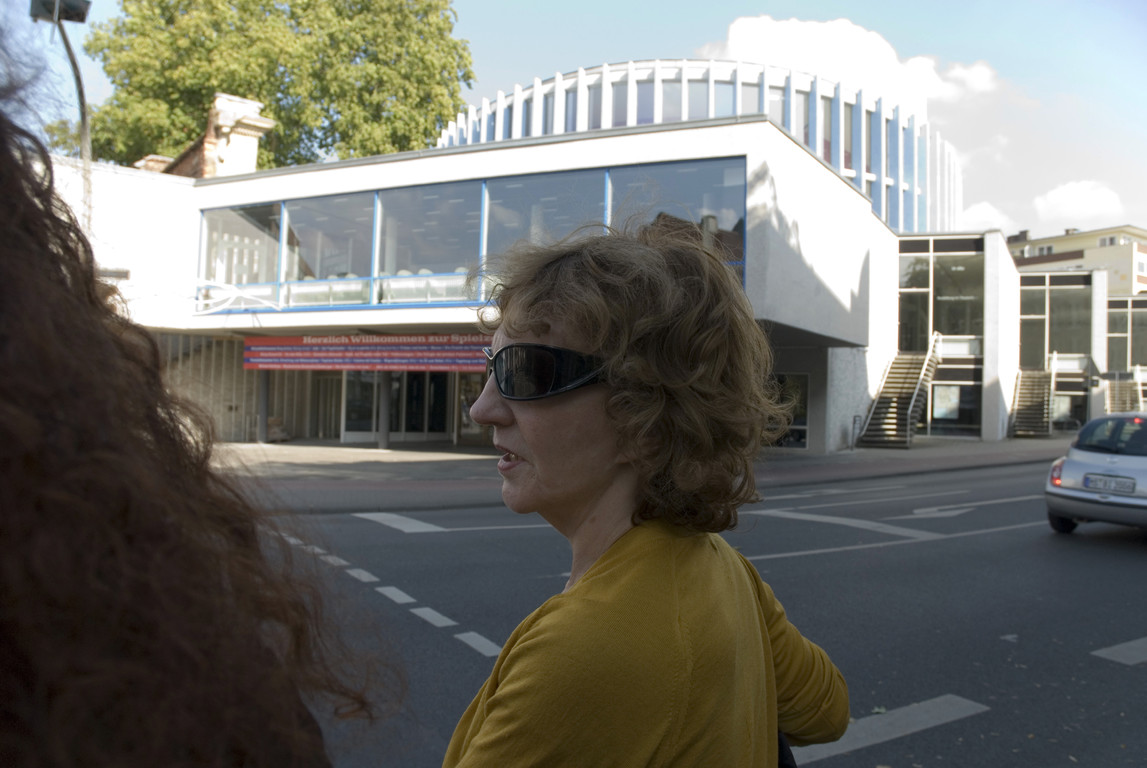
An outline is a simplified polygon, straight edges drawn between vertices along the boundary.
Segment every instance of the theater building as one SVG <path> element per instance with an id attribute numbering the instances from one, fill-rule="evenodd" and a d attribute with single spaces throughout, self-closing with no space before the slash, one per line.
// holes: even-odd
<path id="1" fill-rule="evenodd" d="M 168 381 L 210 410 L 225 441 L 317 439 L 386 445 L 415 441 L 481 442 L 485 435 L 469 420 L 469 408 L 484 382 L 485 363 L 474 322 L 486 288 L 470 274 L 518 240 L 552 241 L 588 223 L 625 224 L 667 217 L 696 223 L 702 236 L 723 247 L 776 351 L 776 374 L 800 404 L 784 449 L 828 454 L 863 443 L 908 446 L 913 435 L 938 434 L 998 441 L 1014 430 L 1021 389 L 1021 278 L 1002 233 L 952 231 L 963 201 L 955 151 L 917 114 L 877 93 L 762 64 L 702 61 L 647 61 L 589 68 L 516 87 L 474 106 L 445 128 L 436 149 L 254 172 L 250 148 L 267 125 L 256 103 L 220 95 L 196 158 L 150 158 L 150 167 L 214 166 L 214 177 L 196 178 L 97 164 L 90 171 L 93 206 L 88 226 L 104 276 L 118 283 L 135 320 L 156 331 L 168 363 Z M 76 160 L 54 160 L 64 195 L 79 210 L 82 169 Z M 1106 274 L 1089 271 L 1088 306 L 1107 305 Z M 1106 332 L 1086 338 L 1090 366 L 1097 337 L 1106 356 Z M 1090 378 L 1081 397 L 1085 409 L 1097 407 Z"/>

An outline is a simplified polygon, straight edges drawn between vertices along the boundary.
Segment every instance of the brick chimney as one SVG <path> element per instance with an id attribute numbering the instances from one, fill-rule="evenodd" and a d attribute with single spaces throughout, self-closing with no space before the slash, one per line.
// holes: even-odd
<path id="1" fill-rule="evenodd" d="M 263 103 L 223 93 L 216 93 L 208 118 L 206 132 L 173 160 L 156 155 L 149 155 L 136 163 L 135 167 L 194 178 L 208 178 L 252 173 L 256 170 L 259 140 L 276 125 L 276 121 L 260 115 Z"/>

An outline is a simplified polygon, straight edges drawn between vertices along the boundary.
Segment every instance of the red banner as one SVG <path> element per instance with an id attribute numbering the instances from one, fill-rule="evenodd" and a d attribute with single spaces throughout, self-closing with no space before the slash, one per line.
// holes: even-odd
<path id="1" fill-rule="evenodd" d="M 287 370 L 481 372 L 486 371 L 486 359 L 482 349 L 491 343 L 491 338 L 481 334 L 441 334 L 437 335 L 340 335 L 285 337 L 249 337 L 245 339 L 244 368 L 250 370 Z"/>

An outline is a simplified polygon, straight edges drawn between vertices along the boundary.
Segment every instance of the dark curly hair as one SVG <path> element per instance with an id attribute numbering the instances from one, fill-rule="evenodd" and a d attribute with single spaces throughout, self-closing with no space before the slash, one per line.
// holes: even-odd
<path id="1" fill-rule="evenodd" d="M 211 468 L 212 443 L 209 417 L 165 390 L 157 346 L 147 331 L 118 314 L 114 290 L 96 279 L 92 250 L 70 212 L 54 193 L 51 160 L 37 139 L 0 111 L 0 466 L 0 764 L 7 766 L 326 766 L 322 735 L 302 700 L 331 702 L 342 714 L 372 714 L 363 679 L 348 682 L 350 655 L 323 623 L 318 589 L 291 559 L 270 515 L 251 504 L 235 484 Z M 0 105 L 11 105 L 19 89 L 0 85 Z"/>
<path id="2" fill-rule="evenodd" d="M 606 407 L 624 446 L 636 459 L 644 484 L 635 520 L 661 518 L 696 531 L 720 531 L 735 527 L 739 505 L 758 499 L 753 469 L 762 441 L 779 435 L 788 423 L 788 407 L 778 402 L 768 383 L 772 366 L 771 348 L 735 275 L 722 254 L 704 244 L 701 230 L 678 220 L 619 231 L 595 225 L 551 246 L 520 244 L 499 259 L 483 276 L 490 288 L 492 311 L 480 312 L 480 326 L 488 333 L 502 326 L 512 335 L 546 333 L 555 322 L 573 330 L 605 363 L 605 379 L 611 391 Z"/>

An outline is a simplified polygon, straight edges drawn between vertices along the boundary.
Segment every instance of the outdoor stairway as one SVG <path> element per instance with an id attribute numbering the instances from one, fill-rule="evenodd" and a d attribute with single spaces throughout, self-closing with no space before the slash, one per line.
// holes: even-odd
<path id="1" fill-rule="evenodd" d="M 878 397 L 871 408 L 865 429 L 857 441 L 858 445 L 869 447 L 894 448 L 909 448 L 915 429 L 928 399 L 927 394 L 939 362 L 938 356 L 919 353 L 900 353 L 887 372 Z"/>
<path id="2" fill-rule="evenodd" d="M 1018 379 L 1012 434 L 1018 437 L 1044 437 L 1050 435 L 1049 409 L 1052 381 L 1052 373 L 1047 371 L 1021 370 Z"/>
<path id="3" fill-rule="evenodd" d="M 1108 413 L 1139 411 L 1144 410 L 1144 402 L 1142 390 L 1142 383 L 1133 379 L 1126 379 L 1122 380 L 1109 380 L 1106 398 L 1106 409 Z"/>

